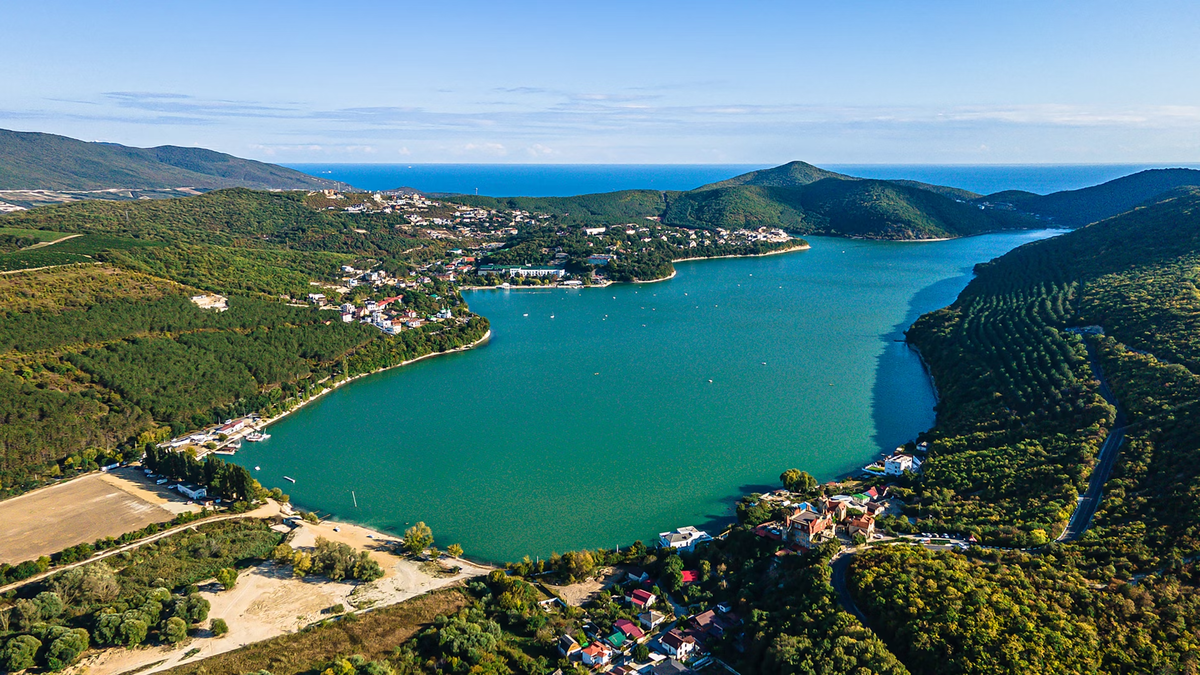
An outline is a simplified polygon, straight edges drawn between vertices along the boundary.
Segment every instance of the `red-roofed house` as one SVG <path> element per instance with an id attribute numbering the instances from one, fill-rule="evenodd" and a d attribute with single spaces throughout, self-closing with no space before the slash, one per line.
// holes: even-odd
<path id="1" fill-rule="evenodd" d="M 629 597 L 629 601 L 636 606 L 644 609 L 649 607 L 654 604 L 656 597 L 653 593 L 642 589 L 637 589 L 632 592 Z"/>
<path id="2" fill-rule="evenodd" d="M 621 619 L 613 623 L 615 629 L 619 630 L 631 639 L 636 640 L 642 638 L 645 634 L 636 624 L 626 619 Z"/>
<path id="3" fill-rule="evenodd" d="M 810 548 L 817 546 L 823 533 L 832 532 L 833 518 L 827 514 L 819 514 L 812 510 L 799 509 L 787 518 L 786 538 L 791 541 L 803 547 Z"/>
<path id="4" fill-rule="evenodd" d="M 700 572 L 693 570 L 684 570 L 682 573 L 682 583 L 686 584 L 697 583 L 700 579 Z"/>
<path id="5" fill-rule="evenodd" d="M 586 664 L 594 666 L 604 665 L 610 662 L 612 653 L 612 649 L 597 641 L 582 650 L 582 661 Z"/>
<path id="6" fill-rule="evenodd" d="M 849 521 L 847 528 L 848 534 L 852 537 L 856 534 L 861 534 L 868 539 L 874 534 L 875 524 L 874 518 L 870 515 L 862 515 Z"/>

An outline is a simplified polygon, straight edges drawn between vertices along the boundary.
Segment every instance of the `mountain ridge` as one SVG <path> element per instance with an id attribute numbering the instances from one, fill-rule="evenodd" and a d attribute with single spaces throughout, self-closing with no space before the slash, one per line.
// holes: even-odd
<path id="1" fill-rule="evenodd" d="M 141 148 L 105 142 L 87 142 L 60 135 L 38 132 L 24 132 L 0 129 L 0 190 L 76 190 L 190 188 L 213 189 L 240 187 L 256 189 L 318 189 L 346 187 L 343 183 L 315 177 L 285 167 L 241 158 L 212 150 L 169 145 Z"/>
<path id="2" fill-rule="evenodd" d="M 1075 227 L 1103 220 L 1151 202 L 1180 187 L 1200 186 L 1200 170 L 1180 168 L 1144 170 L 1089 187 L 1072 190 L 1064 190 L 1044 195 L 1018 190 L 1008 190 L 995 193 L 976 199 L 976 203 L 1007 204 L 1018 210 L 1049 219 L 1060 225 Z"/>

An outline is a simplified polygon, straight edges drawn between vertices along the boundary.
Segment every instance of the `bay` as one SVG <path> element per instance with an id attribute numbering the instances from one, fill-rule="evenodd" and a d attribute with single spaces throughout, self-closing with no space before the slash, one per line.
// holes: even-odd
<path id="1" fill-rule="evenodd" d="M 941 242 L 877 242 L 811 237 L 812 250 L 765 257 L 682 262 L 673 280 L 595 289 L 490 290 L 468 292 L 470 307 L 491 320 L 493 339 L 475 350 L 431 359 L 349 383 L 270 427 L 271 440 L 245 446 L 235 458 L 268 487 L 281 487 L 303 508 L 396 533 L 420 519 L 431 525 L 440 546 L 458 542 L 475 558 L 498 562 L 581 548 L 622 546 L 686 524 L 716 530 L 731 519 L 737 496 L 774 487 L 782 470 L 796 466 L 824 481 L 849 471 L 933 425 L 934 393 L 916 355 L 899 340 L 918 315 L 949 304 L 970 279 L 973 266 L 1057 230 L 992 234 Z"/>

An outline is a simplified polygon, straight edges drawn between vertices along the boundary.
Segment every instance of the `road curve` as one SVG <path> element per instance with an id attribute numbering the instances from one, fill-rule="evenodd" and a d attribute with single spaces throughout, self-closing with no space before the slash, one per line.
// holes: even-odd
<path id="1" fill-rule="evenodd" d="M 1078 540 L 1087 530 L 1103 496 L 1103 488 L 1111 474 L 1125 436 L 1126 418 L 1105 377 L 1092 345 L 1085 340 L 1090 365 L 1096 378 L 1100 382 L 1099 391 L 1104 399 L 1117 410 L 1115 422 L 1101 446 L 1086 492 L 1082 495 L 1066 527 L 1055 540 L 1061 542 L 1070 542 Z"/>
<path id="2" fill-rule="evenodd" d="M 831 561 L 831 584 L 837 594 L 839 603 L 846 612 L 853 614 L 864 626 L 871 627 L 867 616 L 858 608 L 848 588 L 847 573 L 848 568 L 857 551 L 851 551 L 839 555 Z"/>
<path id="3" fill-rule="evenodd" d="M 1103 496 L 1103 487 L 1110 476 L 1119 455 L 1119 450 L 1125 438 L 1126 418 L 1104 375 L 1100 364 L 1091 345 L 1085 341 L 1090 365 L 1096 378 L 1100 384 L 1099 391 L 1102 397 L 1118 411 L 1113 425 L 1101 447 L 1086 491 L 1080 498 L 1067 526 L 1055 541 L 1061 542 L 1073 542 L 1086 532 Z M 870 627 L 868 618 L 857 606 L 848 588 L 847 573 L 848 568 L 859 549 L 842 552 L 831 561 L 831 584 L 843 609 L 857 618 L 866 626 Z M 1040 551 L 1028 548 L 1028 552 L 1035 553 Z M 974 544 L 978 548 L 993 548 Z"/>

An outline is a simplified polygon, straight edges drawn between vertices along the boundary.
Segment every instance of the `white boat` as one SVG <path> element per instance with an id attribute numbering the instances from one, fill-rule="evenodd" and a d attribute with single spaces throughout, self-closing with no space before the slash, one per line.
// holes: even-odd
<path id="1" fill-rule="evenodd" d="M 261 468 L 260 466 L 256 466 L 253 468 L 257 471 L 261 470 Z"/>
<path id="2" fill-rule="evenodd" d="M 293 483 L 297 483 L 295 479 L 285 475 L 284 478 L 289 481 Z"/>
<path id="3" fill-rule="evenodd" d="M 252 442 L 257 442 L 264 441 L 270 438 L 270 434 L 266 434 L 259 432 L 252 432 L 245 437 L 245 440 Z"/>

